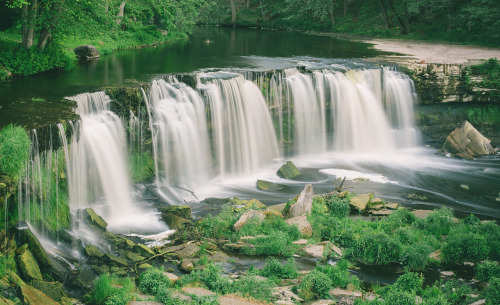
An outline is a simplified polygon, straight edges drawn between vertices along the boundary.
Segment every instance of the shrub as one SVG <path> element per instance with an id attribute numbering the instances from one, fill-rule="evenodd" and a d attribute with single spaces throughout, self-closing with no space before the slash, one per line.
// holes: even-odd
<path id="1" fill-rule="evenodd" d="M 488 246 L 484 237 L 480 235 L 472 233 L 467 234 L 458 236 L 454 235 L 450 237 L 443 247 L 442 254 L 443 252 L 444 262 L 452 264 L 457 264 L 462 263 L 466 261 L 477 262 L 486 259 L 490 250 Z"/>
<path id="2" fill-rule="evenodd" d="M 433 250 L 431 246 L 423 242 L 420 242 L 415 244 L 404 247 L 401 256 L 401 262 L 405 265 L 411 270 L 416 270 L 420 271 L 424 270 L 429 260 L 429 255 Z"/>
<path id="3" fill-rule="evenodd" d="M 164 273 L 164 269 L 151 268 L 140 274 L 139 280 L 139 284 L 138 288 L 143 292 L 149 294 L 155 295 L 161 290 L 165 290 L 163 289 L 171 286 L 171 281 Z"/>
<path id="4" fill-rule="evenodd" d="M 404 274 L 399 277 L 394 285 L 394 288 L 414 294 L 419 294 L 422 292 L 423 282 L 423 277 L 418 275 L 417 273 L 416 273 L 409 272 Z"/>
<path id="5" fill-rule="evenodd" d="M 325 229 L 324 235 L 329 237 L 330 241 L 336 245 L 346 248 L 352 247 L 355 245 L 361 234 L 361 228 L 355 225 L 353 221 L 349 218 L 340 219 L 332 218 L 328 220 L 328 225 Z"/>
<path id="6" fill-rule="evenodd" d="M 12 177 L 16 177 L 24 166 L 28 158 L 31 143 L 25 130 L 21 127 L 10 124 L 2 129 L 0 132 L 0 173 L 3 173 Z"/>
<path id="7" fill-rule="evenodd" d="M 467 285 L 456 280 L 452 280 L 447 282 L 443 285 L 441 284 L 443 288 L 441 289 L 448 302 L 453 305 L 454 304 L 462 304 L 466 300 L 468 296 L 471 292 L 471 288 Z"/>
<path id="8" fill-rule="evenodd" d="M 419 219 L 413 223 L 416 228 L 417 228 L 435 236 L 440 236 L 448 234 L 453 224 L 453 213 L 451 209 L 447 208 L 442 208 L 432 212 L 424 219 Z"/>
<path id="9" fill-rule="evenodd" d="M 2 254 L 0 254 L 0 279 L 4 277 L 8 270 L 15 270 L 16 266 L 15 264 L 14 257 L 10 255 Z"/>
<path id="10" fill-rule="evenodd" d="M 384 300 L 384 305 L 412 305 L 416 304 L 415 296 L 404 291 L 397 289 L 391 289 L 385 297 Z"/>
<path id="11" fill-rule="evenodd" d="M 487 289 L 485 293 L 486 300 L 486 304 L 490 305 L 499 304 L 500 304 L 500 278 L 493 277 L 490 281 L 490 285 Z"/>
<path id="12" fill-rule="evenodd" d="M 356 287 L 360 288 L 360 283 L 359 279 L 355 276 L 351 275 L 348 269 L 349 262 L 345 260 L 339 260 L 337 264 L 331 265 L 317 266 L 315 269 L 327 275 L 332 282 L 332 287 L 337 287 L 346 288 L 350 283 Z"/>
<path id="13" fill-rule="evenodd" d="M 350 215 L 350 207 L 348 199 L 332 196 L 327 199 L 326 203 L 330 210 L 331 215 L 336 217 L 339 218 L 344 218 Z"/>
<path id="14" fill-rule="evenodd" d="M 104 274 L 99 276 L 97 280 L 95 281 L 93 290 L 91 291 L 90 296 L 91 302 L 98 305 L 105 305 L 106 300 L 118 290 L 111 286 L 112 282 L 111 278 L 109 274 Z"/>
<path id="15" fill-rule="evenodd" d="M 388 216 L 384 222 L 384 226 L 386 230 L 386 232 L 389 232 L 394 230 L 398 228 L 406 226 L 415 222 L 416 218 L 409 210 L 405 209 L 398 209 Z"/>
<path id="16" fill-rule="evenodd" d="M 260 271 L 260 275 L 267 277 L 274 277 L 282 279 L 292 279 L 297 278 L 298 274 L 297 268 L 295 262 L 293 258 L 289 258 L 287 262 L 283 265 L 278 259 L 274 258 L 267 258 L 265 267 Z"/>
<path id="17" fill-rule="evenodd" d="M 227 277 L 222 276 L 222 270 L 220 266 L 212 263 L 202 270 L 197 270 L 188 275 L 182 277 L 181 280 L 182 284 L 185 284 L 197 282 L 204 283 L 207 287 L 209 289 L 218 293 L 225 294 L 229 293 L 233 291 L 232 283 L 230 281 Z"/>
<path id="18" fill-rule="evenodd" d="M 258 255 L 263 254 L 273 256 L 291 256 L 295 252 L 296 246 L 291 243 L 295 240 L 293 237 L 282 231 L 277 231 L 272 233 L 268 236 L 262 237 L 258 237 L 255 239 L 249 241 L 249 243 L 253 244 L 253 247 L 244 248 L 244 252 L 248 254 Z M 297 227 L 293 226 L 293 227 L 298 231 Z"/>
<path id="19" fill-rule="evenodd" d="M 477 269 L 476 276 L 477 274 L 477 279 L 484 282 L 488 282 L 492 277 L 500 278 L 500 264 L 496 261 L 485 261 L 480 263 L 477 265 Z"/>
<path id="20" fill-rule="evenodd" d="M 300 290 L 299 295 L 306 300 L 309 300 L 317 298 L 324 299 L 329 299 L 329 291 L 333 284 L 327 275 L 317 270 L 313 270 L 313 271 L 305 276 L 302 281 L 300 285 Z"/>
<path id="21" fill-rule="evenodd" d="M 267 280 L 262 281 L 254 276 L 244 276 L 234 283 L 234 290 L 240 294 L 244 297 L 251 297 L 262 300 L 269 301 L 272 299 L 272 289 L 274 288 L 274 284 L 271 281 Z"/>
<path id="22" fill-rule="evenodd" d="M 402 249 L 401 243 L 384 233 L 366 233 L 359 238 L 349 253 L 350 256 L 360 263 L 370 265 L 381 265 L 399 261 Z"/>

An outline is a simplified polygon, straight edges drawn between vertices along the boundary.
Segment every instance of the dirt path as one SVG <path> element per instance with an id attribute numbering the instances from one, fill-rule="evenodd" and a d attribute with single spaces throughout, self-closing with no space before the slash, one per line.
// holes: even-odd
<path id="1" fill-rule="evenodd" d="M 438 43 L 390 39 L 360 39 L 361 41 L 373 44 L 373 48 L 383 51 L 405 54 L 408 56 L 397 56 L 389 55 L 384 57 L 399 59 L 412 59 L 418 62 L 424 61 L 427 63 L 461 64 L 476 60 L 483 59 L 496 58 L 500 59 L 500 48 L 494 48 L 465 45 L 458 45 Z"/>

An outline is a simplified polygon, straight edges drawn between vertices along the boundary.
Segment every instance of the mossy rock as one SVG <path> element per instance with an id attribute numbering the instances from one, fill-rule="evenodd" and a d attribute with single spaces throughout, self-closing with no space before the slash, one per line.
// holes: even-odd
<path id="1" fill-rule="evenodd" d="M 162 217 L 165 218 L 168 216 L 173 215 L 186 219 L 191 219 L 191 209 L 189 206 L 185 205 L 180 206 L 174 205 L 166 207 L 160 207 L 159 210 L 162 214 Z"/>
<path id="2" fill-rule="evenodd" d="M 129 251 L 125 251 L 124 256 L 129 260 L 135 263 L 141 261 L 145 260 L 145 257 L 139 255 Z"/>
<path id="3" fill-rule="evenodd" d="M 118 266 L 123 267 L 123 266 L 127 267 L 128 265 L 127 261 L 124 259 L 120 257 L 115 256 L 110 254 L 105 254 L 105 259 L 110 265 L 114 266 Z"/>
<path id="4" fill-rule="evenodd" d="M 190 222 L 190 221 L 184 218 L 180 217 L 176 215 L 170 214 L 171 215 L 167 215 L 163 216 L 163 219 L 170 229 L 178 229 L 184 226 L 185 224 Z"/>
<path id="5" fill-rule="evenodd" d="M 243 210 L 264 210 L 268 207 L 259 201 L 260 200 L 254 199 L 252 199 L 248 201 L 245 200 L 241 202 L 244 204 Z"/>
<path id="6" fill-rule="evenodd" d="M 277 184 L 267 181 L 261 180 L 257 180 L 257 187 L 259 190 L 268 191 L 273 191 L 281 189 L 281 186 Z"/>
<path id="7" fill-rule="evenodd" d="M 84 218 L 88 223 L 90 225 L 99 229 L 103 231 L 106 231 L 108 223 L 91 208 L 87 208 L 83 210 L 83 214 Z"/>
<path id="8" fill-rule="evenodd" d="M 16 251 L 17 257 L 17 262 L 22 275 L 25 280 L 29 282 L 33 282 L 34 280 L 38 280 L 42 281 L 43 280 L 41 272 L 38 263 L 35 258 L 29 250 L 28 248 L 28 244 L 25 244 Z"/>
<path id="9" fill-rule="evenodd" d="M 34 235 L 29 229 L 21 229 L 19 233 L 20 240 L 22 244 L 27 244 L 30 251 L 35 258 L 38 263 L 40 268 L 45 272 L 50 272 L 52 265 L 49 259 L 47 254 L 36 237 Z"/>
<path id="10" fill-rule="evenodd" d="M 39 281 L 35 280 L 33 283 L 33 287 L 39 290 L 54 300 L 58 302 L 64 297 L 66 296 L 66 295 L 63 289 L 63 285 L 59 282 L 49 282 Z"/>
<path id="11" fill-rule="evenodd" d="M 20 298 L 23 302 L 24 304 L 29 305 L 59 305 L 58 303 L 44 293 L 37 289 L 28 285 L 24 284 L 19 286 L 19 292 Z"/>
<path id="12" fill-rule="evenodd" d="M 136 244 L 133 248 L 133 251 L 138 254 L 145 257 L 150 257 L 154 255 L 155 253 L 148 247 L 144 245 L 140 244 Z"/>
<path id="13" fill-rule="evenodd" d="M 87 256 L 88 257 L 92 260 L 99 260 L 101 259 L 106 255 L 96 247 L 91 245 L 87 245 L 84 250 Z"/>
<path id="14" fill-rule="evenodd" d="M 288 179 L 292 179 L 297 177 L 301 175 L 302 174 L 298 168 L 290 161 L 288 161 L 277 171 L 277 175 L 282 178 Z"/>

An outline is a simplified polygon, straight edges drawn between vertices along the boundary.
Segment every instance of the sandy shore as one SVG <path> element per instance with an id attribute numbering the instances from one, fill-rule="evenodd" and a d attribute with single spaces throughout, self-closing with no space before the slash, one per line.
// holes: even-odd
<path id="1" fill-rule="evenodd" d="M 372 44 L 375 49 L 388 52 L 394 52 L 407 55 L 404 56 L 390 55 L 384 57 L 394 58 L 395 60 L 404 58 L 408 59 L 412 59 L 418 62 L 425 61 L 425 63 L 456 64 L 462 64 L 470 61 L 487 59 L 492 58 L 496 58 L 500 59 L 500 48 L 495 48 L 475 46 L 465 45 L 459 45 L 414 41 L 390 39 L 359 39 L 362 41 Z"/>

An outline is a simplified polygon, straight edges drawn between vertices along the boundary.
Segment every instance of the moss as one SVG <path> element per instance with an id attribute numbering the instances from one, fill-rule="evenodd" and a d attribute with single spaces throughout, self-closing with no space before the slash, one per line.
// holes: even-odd
<path id="1" fill-rule="evenodd" d="M 36 260 L 32 254 L 29 250 L 27 244 L 24 245 L 17 250 L 17 260 L 21 273 L 26 281 L 32 282 L 34 280 L 38 280 L 42 281 L 43 280 L 41 272 L 38 264 Z"/>
<path id="2" fill-rule="evenodd" d="M 107 225 L 108 225 L 106 221 L 100 216 L 91 208 L 86 208 L 83 212 L 84 217 L 88 223 L 92 226 L 96 227 L 101 230 L 106 232 Z"/>

